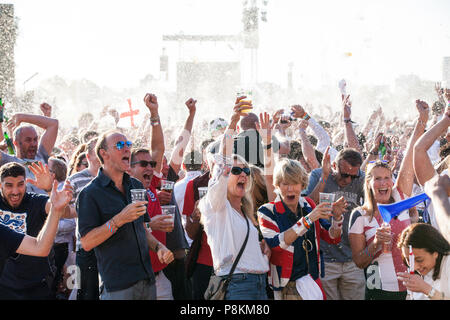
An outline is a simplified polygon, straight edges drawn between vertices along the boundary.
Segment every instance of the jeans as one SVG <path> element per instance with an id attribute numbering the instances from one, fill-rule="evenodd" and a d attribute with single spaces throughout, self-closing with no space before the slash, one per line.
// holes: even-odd
<path id="1" fill-rule="evenodd" d="M 226 293 L 225 300 L 267 300 L 266 285 L 266 281 L 267 275 L 265 274 L 237 273 L 239 274 L 233 274 Z"/>
<path id="2" fill-rule="evenodd" d="M 87 252 L 80 248 L 76 253 L 76 263 L 79 269 L 80 273 L 80 286 L 77 292 L 77 300 L 99 300 L 99 284 L 97 264 L 97 261 L 94 250 Z"/>
<path id="3" fill-rule="evenodd" d="M 140 280 L 129 288 L 122 290 L 114 291 L 109 293 L 104 286 L 103 291 L 101 294 L 101 300 L 156 300 L 156 285 L 154 284 L 150 285 L 149 280 Z"/>

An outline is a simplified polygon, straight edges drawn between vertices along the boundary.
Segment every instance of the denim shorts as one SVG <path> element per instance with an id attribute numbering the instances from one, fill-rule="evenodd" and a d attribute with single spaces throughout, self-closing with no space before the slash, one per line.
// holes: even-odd
<path id="1" fill-rule="evenodd" d="M 267 300 L 266 283 L 267 285 L 267 275 L 265 274 L 238 273 L 232 275 L 230 283 L 229 283 L 225 299 L 228 300 Z"/>

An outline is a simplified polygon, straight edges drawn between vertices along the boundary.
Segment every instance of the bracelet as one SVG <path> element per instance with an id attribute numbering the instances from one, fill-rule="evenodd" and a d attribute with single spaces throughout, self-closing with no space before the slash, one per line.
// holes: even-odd
<path id="1" fill-rule="evenodd" d="M 302 217 L 302 222 L 304 226 L 308 229 L 310 229 L 310 228 L 312 224 L 310 219 L 306 216 L 304 217 Z"/>
<path id="2" fill-rule="evenodd" d="M 430 291 L 427 295 L 428 298 L 431 299 L 432 299 L 432 298 L 434 295 L 436 291 L 434 287 L 432 287 Z"/>
<path id="3" fill-rule="evenodd" d="M 113 229 L 113 228 L 110 223 L 109 220 L 106 224 L 106 225 L 111 233 L 114 234 L 117 230 L 118 229 L 114 230 Z"/>
<path id="4" fill-rule="evenodd" d="M 155 250 L 153 251 L 157 252 L 160 244 L 160 242 L 157 242 L 156 247 L 155 245 Z"/>
<path id="5" fill-rule="evenodd" d="M 344 118 L 343 122 L 344 121 L 346 123 L 356 123 L 350 119 L 352 118 L 346 119 Z"/>
<path id="6" fill-rule="evenodd" d="M 370 155 L 378 156 L 379 154 L 379 152 L 377 151 L 373 152 L 369 152 Z"/>
<path id="7" fill-rule="evenodd" d="M 151 126 L 156 126 L 160 124 L 160 119 L 159 115 L 153 118 L 150 118 L 150 122 Z"/>
<path id="8" fill-rule="evenodd" d="M 322 177 L 321 176 L 320 182 L 322 183 L 326 183 L 327 179 L 325 179 Z"/>
<path id="9" fill-rule="evenodd" d="M 271 149 L 272 145 L 272 143 L 271 143 L 267 145 L 262 145 L 263 148 L 267 150 Z"/>

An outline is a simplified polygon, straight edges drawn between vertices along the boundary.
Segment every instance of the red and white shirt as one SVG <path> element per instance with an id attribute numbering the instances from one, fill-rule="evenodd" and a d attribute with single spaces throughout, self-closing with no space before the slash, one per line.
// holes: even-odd
<path id="1" fill-rule="evenodd" d="M 376 255 L 374 259 L 366 269 L 367 280 L 366 285 L 368 289 L 377 289 L 394 292 L 406 291 L 406 287 L 397 279 L 397 272 L 407 272 L 407 268 L 402 260 L 402 254 L 399 248 L 397 248 L 396 244 L 402 231 L 411 224 L 408 210 L 406 210 L 390 221 L 391 231 L 393 233 L 391 253 L 383 253 L 381 249 Z M 373 242 L 376 233 L 376 229 L 380 227 L 383 221 L 379 213 L 371 219 L 365 210 L 359 208 L 354 210 L 350 219 L 349 230 L 349 234 L 364 234 L 366 241 L 366 246 Z M 394 188 L 391 192 L 395 202 L 403 200 L 398 189 Z"/>

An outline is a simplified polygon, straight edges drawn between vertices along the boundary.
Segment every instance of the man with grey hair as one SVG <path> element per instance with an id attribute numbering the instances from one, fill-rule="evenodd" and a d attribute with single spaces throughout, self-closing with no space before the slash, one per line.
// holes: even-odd
<path id="1" fill-rule="evenodd" d="M 59 125 L 59 120 L 45 116 L 25 113 L 15 113 L 9 120 L 7 124 L 8 128 L 13 130 L 13 143 L 15 147 L 16 155 L 10 155 L 0 150 L 0 166 L 9 162 L 17 162 L 26 166 L 26 178 L 34 179 L 34 175 L 27 167 L 32 163 L 40 161 L 47 164 L 49 156 L 52 151 L 56 141 Z M 27 192 L 32 192 L 45 195 L 48 193 L 29 183 L 27 185 Z M 44 133 L 40 139 L 34 126 L 44 129 Z M 51 110 L 51 106 L 44 102 L 41 106 L 41 110 Z M 26 123 L 31 125 L 22 125 Z"/>

